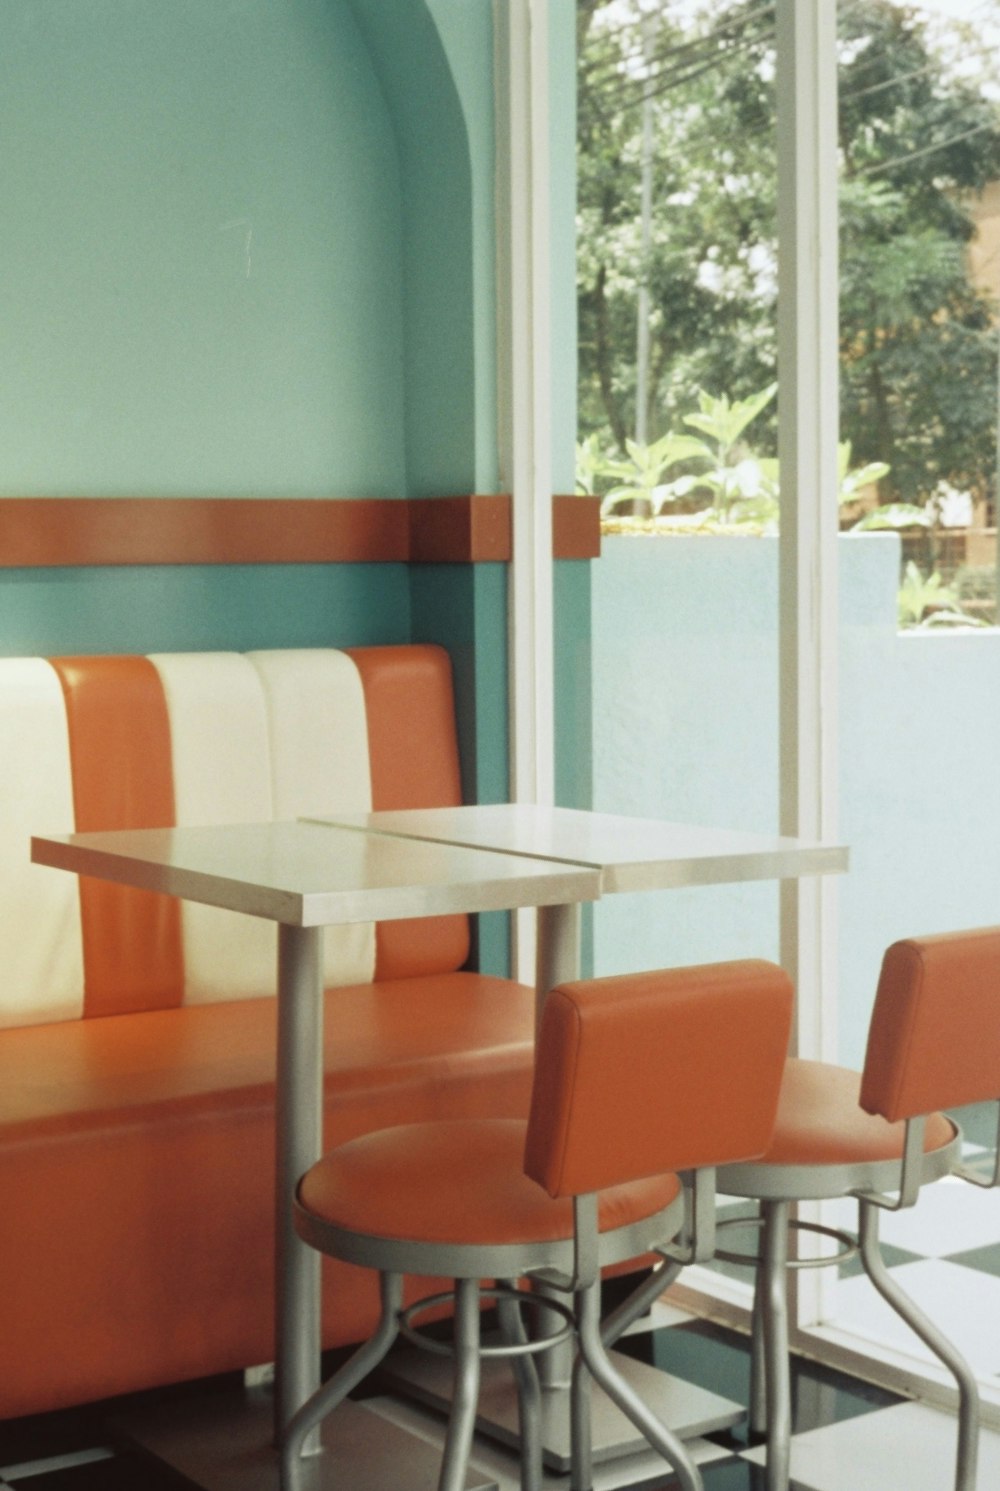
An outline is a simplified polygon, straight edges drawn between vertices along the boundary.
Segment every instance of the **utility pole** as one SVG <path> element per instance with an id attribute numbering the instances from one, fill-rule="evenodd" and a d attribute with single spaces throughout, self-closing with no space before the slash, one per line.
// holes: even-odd
<path id="1" fill-rule="evenodd" d="M 645 83 L 642 107 L 642 149 L 640 166 L 641 199 L 640 206 L 641 242 L 641 266 L 637 302 L 636 390 L 635 436 L 637 443 L 644 444 L 648 442 L 648 429 L 650 357 L 650 314 L 651 300 L 647 276 L 647 266 L 652 240 L 654 112 L 652 92 L 652 71 L 659 20 L 659 6 L 644 11 L 641 21 Z"/>

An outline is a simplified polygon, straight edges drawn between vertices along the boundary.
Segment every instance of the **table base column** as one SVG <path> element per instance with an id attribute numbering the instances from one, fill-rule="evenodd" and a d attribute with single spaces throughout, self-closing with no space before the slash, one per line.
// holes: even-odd
<path id="1" fill-rule="evenodd" d="M 204 1491 L 279 1491 L 278 1455 L 273 1445 L 273 1403 L 269 1393 L 248 1392 L 244 1398 L 218 1399 L 203 1405 L 170 1404 L 116 1421 L 113 1430 L 132 1445 L 173 1470 Z M 441 1463 L 440 1450 L 349 1400 L 340 1405 L 321 1425 L 322 1452 L 303 1461 L 299 1491 L 385 1491 L 396 1486 L 409 1491 L 436 1491 Z M 466 1491 L 499 1491 L 495 1480 L 471 1468 L 465 1480 Z"/>

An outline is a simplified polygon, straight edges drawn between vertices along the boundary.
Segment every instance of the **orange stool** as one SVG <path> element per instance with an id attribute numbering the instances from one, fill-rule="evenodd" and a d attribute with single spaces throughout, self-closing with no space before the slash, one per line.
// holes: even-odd
<path id="1" fill-rule="evenodd" d="M 642 1402 L 614 1367 L 602 1342 L 599 1314 L 600 1268 L 657 1253 L 684 1262 L 710 1255 L 714 1242 L 714 1165 L 764 1152 L 770 1136 L 790 1028 L 792 993 L 788 979 L 773 963 L 744 961 L 567 984 L 549 993 L 539 1035 L 529 1120 L 440 1121 L 382 1130 L 343 1144 L 310 1169 L 300 1183 L 295 1221 L 300 1236 L 327 1255 L 381 1271 L 383 1315 L 377 1334 L 302 1408 L 290 1427 L 282 1458 L 283 1491 L 294 1491 L 306 1441 L 314 1427 L 383 1358 L 399 1331 L 417 1339 L 410 1321 L 419 1306 L 400 1311 L 402 1274 L 449 1276 L 455 1280 L 455 1388 L 439 1484 L 440 1491 L 458 1491 L 464 1484 L 475 1419 L 481 1354 L 511 1356 L 518 1382 L 524 1491 L 537 1491 L 541 1481 L 540 1387 L 531 1356 L 573 1333 L 580 1347 L 572 1391 L 574 1488 L 590 1491 L 589 1372 L 675 1470 L 684 1491 L 702 1491 L 702 1479 L 683 1444 Z M 545 1287 L 544 1306 L 567 1321 L 562 1330 L 530 1342 L 521 1321 L 515 1281 L 528 1278 Z M 503 1342 L 496 1348 L 480 1342 L 481 1293 L 498 1299 Z M 496 1289 L 480 1290 L 483 1279 L 496 1280 Z"/>
<path id="2" fill-rule="evenodd" d="M 879 1249 L 879 1211 L 913 1206 L 923 1185 L 951 1173 L 985 1187 L 998 1183 L 998 1166 L 987 1175 L 961 1163 L 961 1133 L 956 1123 L 938 1110 L 1000 1098 L 1000 927 L 897 942 L 885 953 L 872 1017 L 863 1074 L 813 1061 L 790 1060 L 786 1067 L 772 1143 L 761 1159 L 720 1169 L 718 1192 L 760 1201 L 763 1231 L 755 1297 L 752 1426 L 768 1434 L 766 1491 L 788 1491 L 791 1418 L 786 1269 L 829 1264 L 831 1259 L 788 1261 L 789 1210 L 795 1201 L 856 1197 L 859 1204 L 858 1237 L 844 1236 L 876 1288 L 954 1375 L 959 1389 L 959 1413 L 955 1491 L 975 1491 L 979 1416 L 978 1390 L 972 1370 L 950 1342 L 904 1292 L 887 1269 Z"/>

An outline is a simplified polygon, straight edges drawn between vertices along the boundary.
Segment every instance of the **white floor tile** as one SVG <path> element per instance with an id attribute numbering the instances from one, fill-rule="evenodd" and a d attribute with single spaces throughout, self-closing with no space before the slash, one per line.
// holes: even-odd
<path id="1" fill-rule="evenodd" d="M 886 1212 L 881 1219 L 880 1229 L 882 1240 L 922 1256 L 938 1258 L 1000 1242 L 1000 1190 L 983 1190 L 955 1178 L 949 1177 L 925 1188 L 915 1206 L 896 1213 Z M 836 1212 L 844 1225 L 852 1229 L 856 1226 L 857 1203 L 846 1202 L 837 1204 Z"/>
<path id="2" fill-rule="evenodd" d="M 953 1485 L 956 1441 L 955 1420 L 951 1415 L 915 1402 L 866 1414 L 793 1437 L 791 1456 L 791 1475 L 813 1491 L 945 1491 Z M 991 1491 L 1000 1484 L 1000 1434 L 985 1430 L 981 1431 L 978 1491 Z M 762 1448 L 747 1452 L 745 1458 L 762 1463 L 765 1457 Z"/>
<path id="3" fill-rule="evenodd" d="M 906 1264 L 891 1270 L 893 1276 L 929 1317 L 945 1332 L 978 1373 L 987 1377 L 1000 1373 L 1000 1278 L 937 1259 Z M 834 1296 L 833 1316 L 824 1323 L 851 1328 L 926 1361 L 931 1355 L 909 1328 L 876 1291 L 866 1276 L 859 1276 L 838 1282 Z"/>

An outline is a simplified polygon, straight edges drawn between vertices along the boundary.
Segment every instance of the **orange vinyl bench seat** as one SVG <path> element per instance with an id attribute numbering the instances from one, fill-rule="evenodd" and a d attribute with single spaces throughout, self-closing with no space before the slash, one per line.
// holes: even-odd
<path id="1" fill-rule="evenodd" d="M 461 801 L 450 665 L 440 648 L 412 647 L 114 658 L 0 660 L 0 758 L 11 792 L 11 812 L 0 833 L 0 1156 L 0 1269 L 7 1285 L 0 1338 L 0 1417 L 14 1417 L 273 1360 L 273 1225 L 276 930 L 271 924 L 30 865 L 29 835 L 211 821 L 249 821 L 333 810 L 448 805 Z M 510 981 L 464 971 L 470 941 L 466 917 L 331 929 L 326 953 L 325 1142 L 330 1145 L 385 1126 L 449 1117 L 524 1117 L 531 1085 L 533 992 Z M 366 1271 L 330 1261 L 324 1265 L 324 1345 L 344 1345 L 370 1334 L 378 1315 L 377 1287 Z"/>

